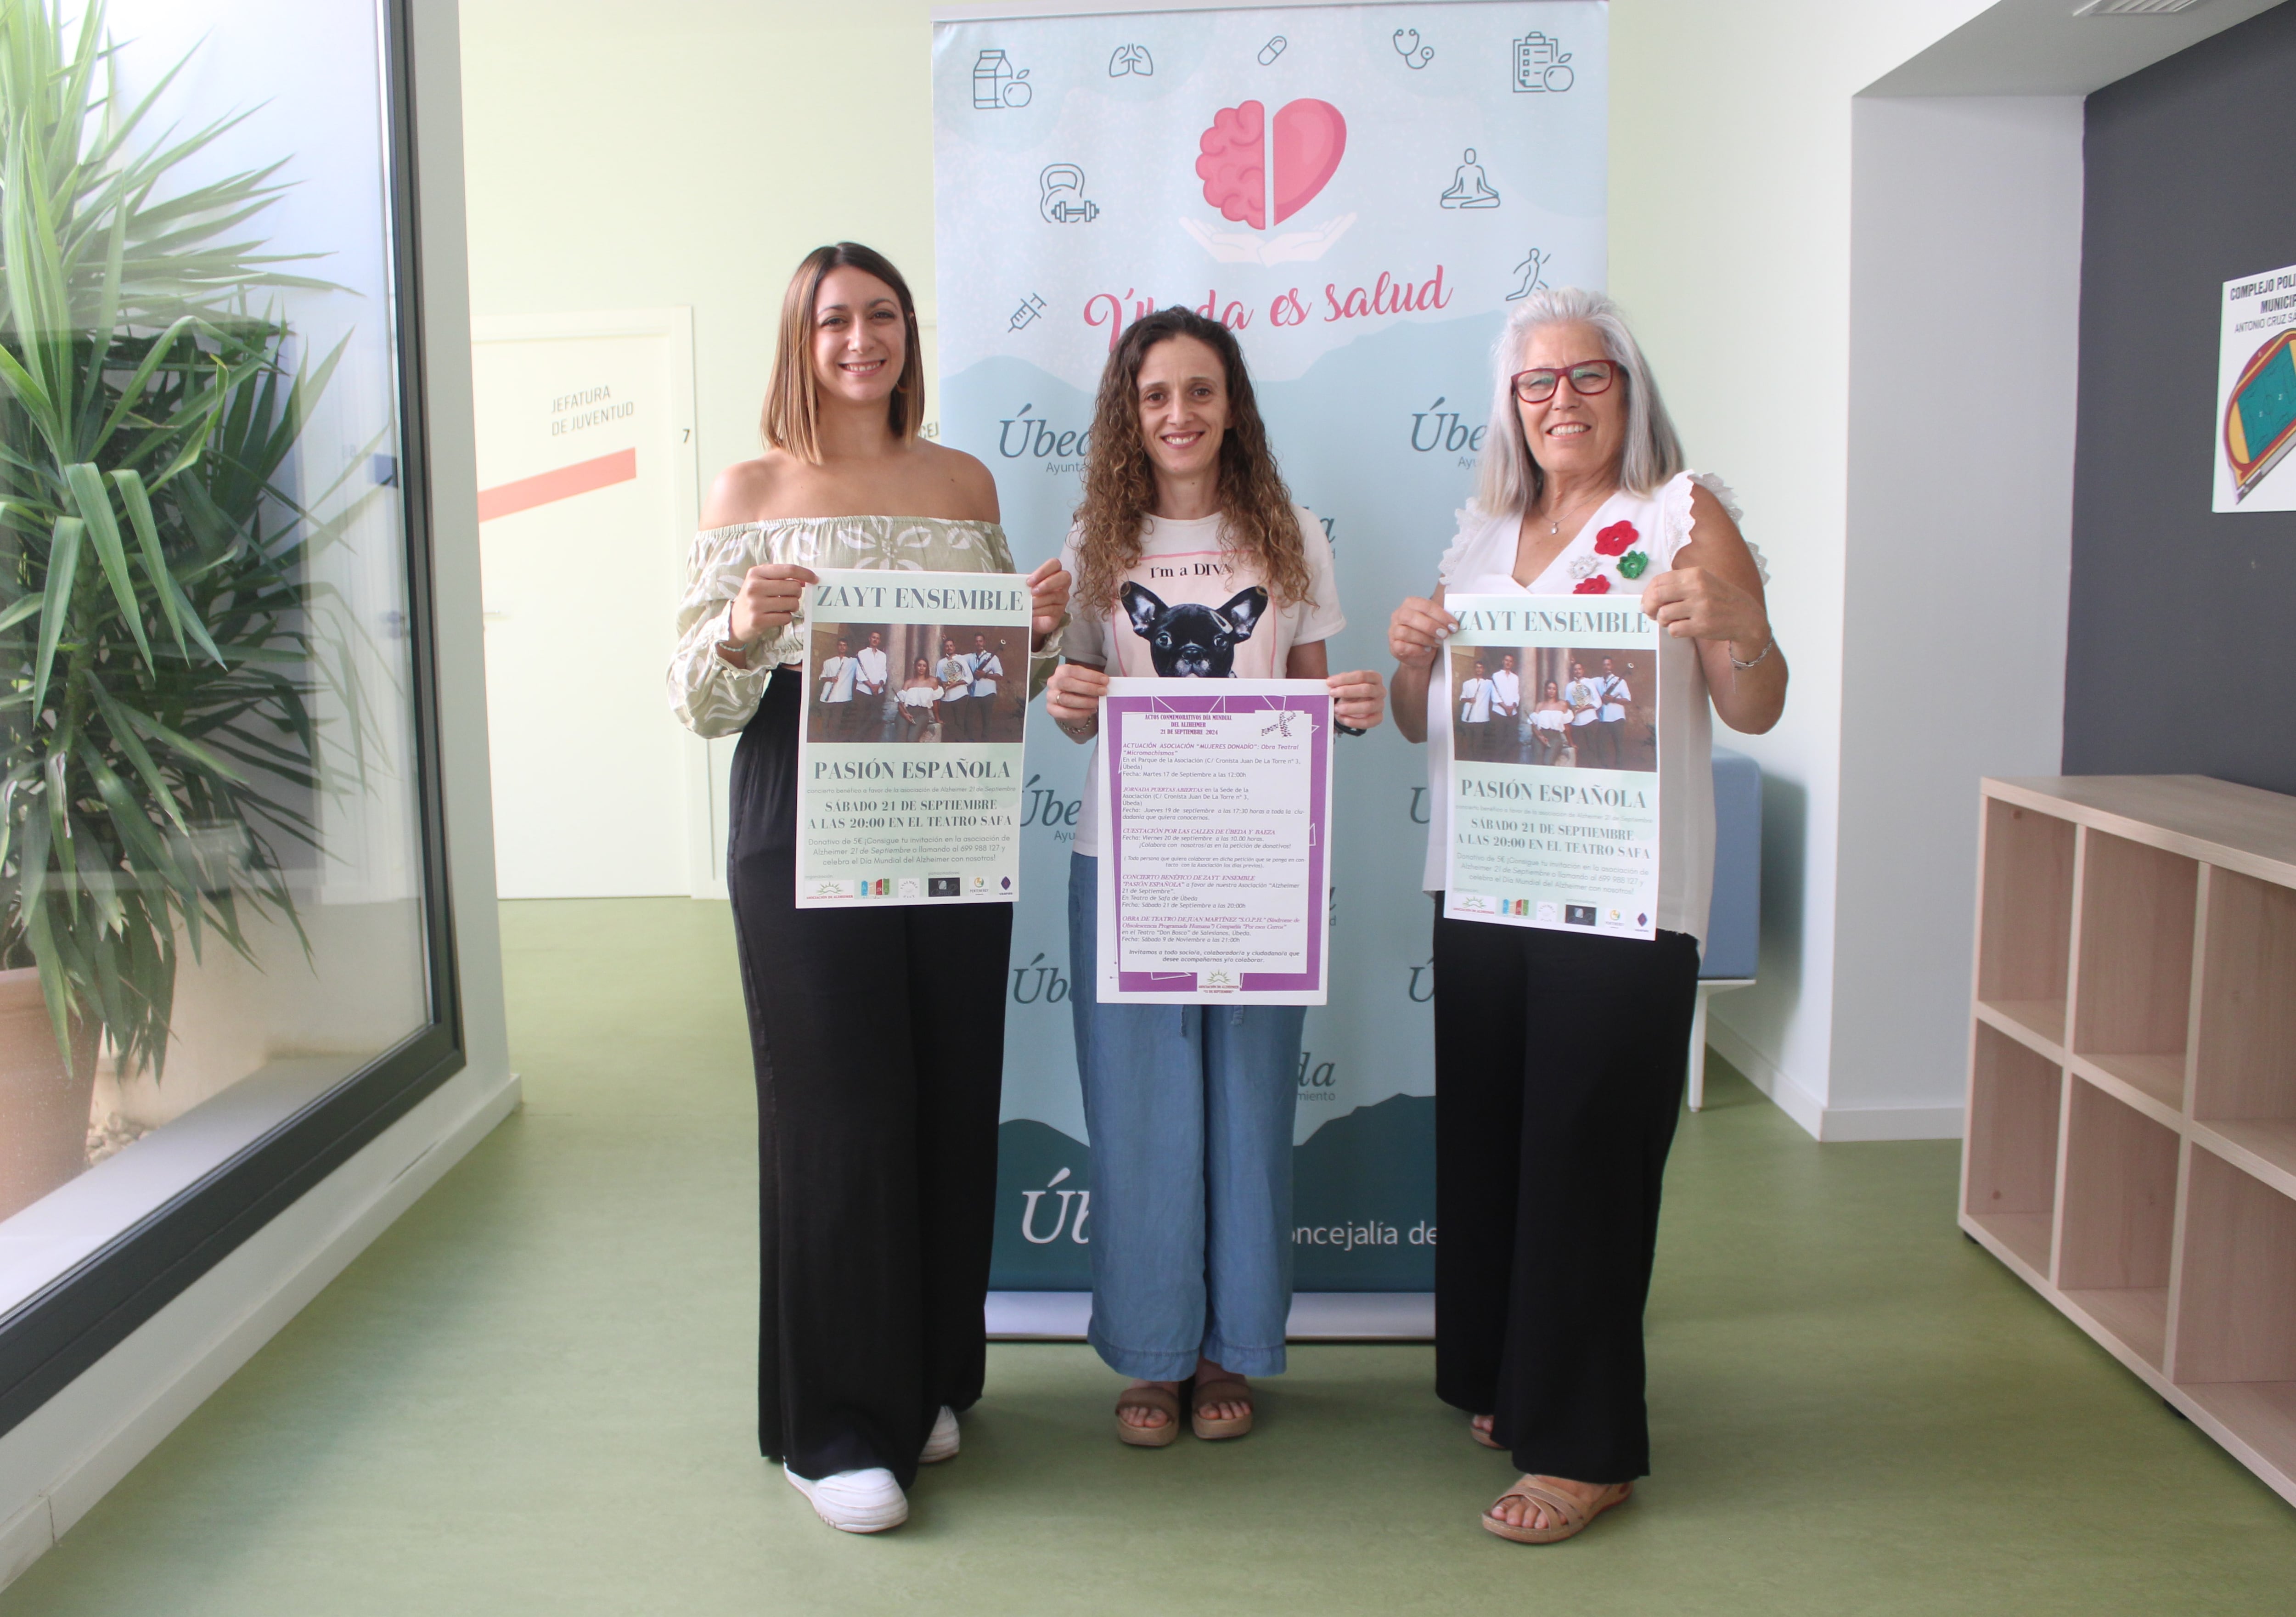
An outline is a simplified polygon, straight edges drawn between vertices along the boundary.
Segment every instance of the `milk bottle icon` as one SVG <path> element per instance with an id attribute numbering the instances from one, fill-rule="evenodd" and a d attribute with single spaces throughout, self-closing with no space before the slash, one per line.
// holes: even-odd
<path id="1" fill-rule="evenodd" d="M 1033 93 L 1027 81 L 1029 70 L 1013 70 L 1002 48 L 983 48 L 973 68 L 973 105 L 980 110 L 1026 107 L 1029 103 Z"/>
<path id="2" fill-rule="evenodd" d="M 1570 90 L 1575 81 L 1575 70 L 1570 66 L 1570 53 L 1561 50 L 1559 38 L 1534 30 L 1513 42 L 1513 89 L 1517 93 L 1561 93 Z"/>

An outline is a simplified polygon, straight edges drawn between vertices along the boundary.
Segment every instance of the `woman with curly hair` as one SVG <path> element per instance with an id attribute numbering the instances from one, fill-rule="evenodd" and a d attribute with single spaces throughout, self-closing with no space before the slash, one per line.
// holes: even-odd
<path id="1" fill-rule="evenodd" d="M 1096 998 L 1098 749 L 1071 859 L 1070 919 L 1074 1030 L 1095 1170 L 1091 1341 L 1107 1364 L 1134 1380 L 1117 1402 L 1117 1435 L 1127 1444 L 1160 1448 L 1177 1437 L 1181 1383 L 1193 1381 L 1192 1428 L 1201 1439 L 1239 1437 L 1252 1426 L 1248 1376 L 1281 1373 L 1290 1301 L 1292 1124 L 1303 1007 L 1100 1005 Z M 1340 723 L 1364 728 L 1380 722 L 1383 694 L 1375 672 L 1329 673 L 1325 641 L 1343 626 L 1328 544 L 1317 519 L 1292 503 L 1273 458 L 1238 344 L 1225 326 L 1177 307 L 1139 319 L 1116 343 L 1099 389 L 1081 502 L 1061 561 L 1079 579 L 1061 666 L 1047 685 L 1047 710 L 1072 741 L 1093 740 L 1109 677 L 1312 678 L 1327 682 Z"/>

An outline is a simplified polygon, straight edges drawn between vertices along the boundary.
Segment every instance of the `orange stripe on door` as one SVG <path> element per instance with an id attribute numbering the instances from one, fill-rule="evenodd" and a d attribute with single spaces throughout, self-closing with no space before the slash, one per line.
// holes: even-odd
<path id="1" fill-rule="evenodd" d="M 624 481 L 636 480 L 636 448 L 629 448 L 483 490 L 478 496 L 478 515 L 480 522 L 540 506 Z"/>

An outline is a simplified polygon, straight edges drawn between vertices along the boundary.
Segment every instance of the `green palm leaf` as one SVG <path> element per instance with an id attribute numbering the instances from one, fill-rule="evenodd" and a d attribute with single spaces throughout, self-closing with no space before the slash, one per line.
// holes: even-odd
<path id="1" fill-rule="evenodd" d="M 359 634 L 312 567 L 374 494 L 347 480 L 374 445 L 316 474 L 300 455 L 301 434 L 345 348 L 298 365 L 299 340 L 266 297 L 335 288 L 293 269 L 309 256 L 267 251 L 260 223 L 287 187 L 286 160 L 188 184 L 184 168 L 250 116 L 242 111 L 190 130 L 146 132 L 154 105 L 184 68 L 176 62 L 135 103 L 121 101 L 99 0 L 68 21 L 61 0 L 0 0 L 0 964 L 35 964 L 59 1040 L 75 1021 L 99 1022 L 127 1067 L 163 1071 L 181 936 L 196 959 L 209 935 L 251 959 L 248 918 L 276 919 L 310 948 L 271 837 L 317 850 L 319 800 L 360 783 L 373 718 L 349 648 Z"/>

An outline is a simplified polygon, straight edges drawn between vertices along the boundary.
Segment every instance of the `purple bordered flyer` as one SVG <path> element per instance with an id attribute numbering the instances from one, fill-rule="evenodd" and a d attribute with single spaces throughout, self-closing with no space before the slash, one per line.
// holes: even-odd
<path id="1" fill-rule="evenodd" d="M 1320 680 L 1111 679 L 1101 724 L 1098 996 L 1105 1003 L 1323 1005 L 1327 1001 L 1329 824 L 1332 725 L 1332 696 Z"/>

